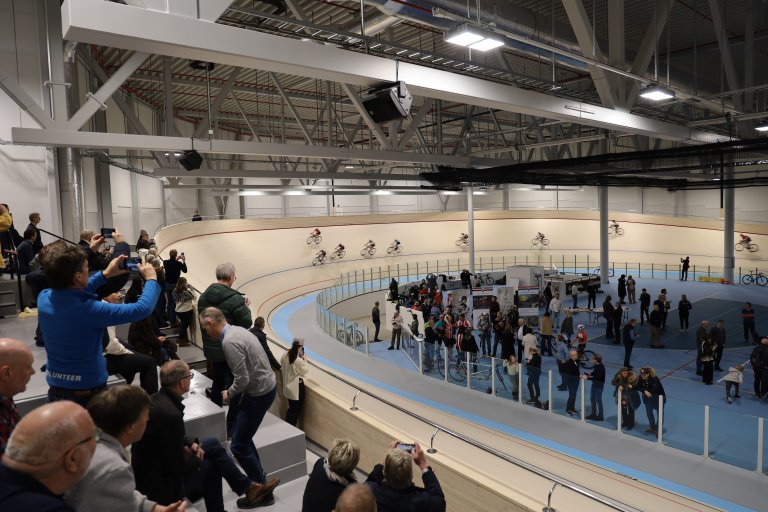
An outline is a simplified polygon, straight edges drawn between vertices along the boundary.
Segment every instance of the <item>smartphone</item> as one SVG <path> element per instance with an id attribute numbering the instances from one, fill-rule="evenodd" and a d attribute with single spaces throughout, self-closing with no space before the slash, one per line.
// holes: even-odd
<path id="1" fill-rule="evenodd" d="M 101 233 L 102 237 L 107 238 L 112 238 L 112 233 L 114 232 L 114 228 L 101 228 Z"/>
<path id="2" fill-rule="evenodd" d="M 401 443 L 397 443 L 396 448 L 399 449 L 403 450 L 409 453 L 413 453 L 413 451 L 415 448 L 415 444 Z"/>
<path id="3" fill-rule="evenodd" d="M 125 270 L 134 271 L 138 270 L 138 266 L 141 262 L 141 258 L 137 257 L 129 257 L 121 262 L 121 269 Z"/>

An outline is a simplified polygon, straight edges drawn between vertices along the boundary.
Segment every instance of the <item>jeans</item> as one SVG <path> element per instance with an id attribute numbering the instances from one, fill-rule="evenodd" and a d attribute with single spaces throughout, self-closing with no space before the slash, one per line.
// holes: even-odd
<path id="1" fill-rule="evenodd" d="M 756 331 L 754 322 L 749 323 L 743 323 L 743 331 L 744 339 L 745 343 L 748 342 L 749 334 L 751 333 L 753 339 L 755 344 L 759 343 L 758 334 Z"/>
<path id="2" fill-rule="evenodd" d="M 688 329 L 689 327 L 689 315 L 685 314 L 687 315 L 679 315 L 680 323 L 680 329 Z"/>
<path id="3" fill-rule="evenodd" d="M 579 377 L 574 375 L 566 375 L 565 380 L 568 391 L 568 398 L 566 406 L 566 411 L 575 411 L 575 403 L 579 385 Z"/>
<path id="4" fill-rule="evenodd" d="M 681 271 L 681 280 L 683 280 L 687 281 L 688 277 L 688 268 L 683 267 Z"/>
<path id="5" fill-rule="evenodd" d="M 726 381 L 726 396 L 730 398 L 731 388 L 731 387 L 735 387 L 735 397 L 739 398 L 739 391 L 740 385 L 738 382 Z"/>
<path id="6" fill-rule="evenodd" d="M 703 382 L 706 384 L 712 384 L 713 380 L 714 370 L 714 363 L 713 359 L 708 361 L 703 361 L 703 365 L 702 370 L 703 371 L 702 376 Z"/>
<path id="7" fill-rule="evenodd" d="M 558 312 L 552 312 L 552 316 L 553 326 L 557 329 L 560 324 L 560 311 L 556 311 Z"/>
<path id="8" fill-rule="evenodd" d="M 589 296 L 588 294 L 588 304 L 587 308 L 596 308 L 596 295 L 594 295 L 590 294 Z"/>
<path id="9" fill-rule="evenodd" d="M 603 419 L 604 415 L 602 396 L 604 387 L 604 383 L 598 382 L 592 382 L 590 393 L 590 415 L 595 416 L 600 419 Z"/>
<path id="10" fill-rule="evenodd" d="M 289 406 L 286 415 L 285 421 L 291 425 L 296 426 L 298 422 L 299 416 L 302 410 L 305 399 L 305 387 L 304 383 L 301 379 L 299 382 L 299 396 L 298 400 L 287 400 Z"/>
<path id="11" fill-rule="evenodd" d="M 175 301 L 172 294 L 173 290 L 177 283 L 170 283 L 166 282 L 165 294 L 166 298 L 166 313 L 168 321 L 172 324 L 176 323 Z"/>
<path id="12" fill-rule="evenodd" d="M 194 501 L 203 496 L 207 512 L 224 512 L 222 481 L 222 477 L 237 495 L 242 495 L 251 486 L 251 480 L 237 468 L 218 439 L 214 438 L 203 438 L 200 444 L 205 453 L 199 469 L 185 475 L 184 487 L 186 496 L 190 501 Z"/>
<path id="13" fill-rule="evenodd" d="M 180 322 L 179 331 L 179 340 L 189 340 L 189 327 L 193 320 L 194 310 L 190 310 L 185 312 L 176 312 Z"/>
<path id="14" fill-rule="evenodd" d="M 493 349 L 491 355 L 496 358 L 497 350 L 498 347 L 501 343 L 501 331 L 497 331 L 494 336 L 494 337 Z"/>
<path id="15" fill-rule="evenodd" d="M 540 393 L 540 387 L 539 383 L 541 372 L 541 368 L 532 367 L 528 366 L 527 369 L 528 375 L 527 382 L 527 386 L 529 393 L 529 397 L 531 401 L 537 402 L 539 401 Z"/>
<path id="16" fill-rule="evenodd" d="M 573 309 L 577 309 L 578 307 L 578 295 L 572 295 L 573 303 Z"/>
<path id="17" fill-rule="evenodd" d="M 654 412 L 658 410 L 658 406 L 659 400 L 658 396 L 652 395 L 651 397 L 647 397 L 643 394 L 643 400 L 645 407 L 650 429 L 656 431 L 657 429 L 657 424 Z"/>
<path id="18" fill-rule="evenodd" d="M 49 387 L 47 403 L 50 403 L 58 401 L 72 401 L 86 408 L 91 398 L 105 389 L 106 389 L 106 384 L 101 385 L 88 390 L 75 390 L 53 387 Z"/>
<path id="19" fill-rule="evenodd" d="M 435 344 L 426 342 L 424 344 L 424 366 L 427 370 L 431 370 L 432 368 L 435 348 Z"/>
<path id="20" fill-rule="evenodd" d="M 651 346 L 655 346 L 660 345 L 661 337 L 661 327 L 651 325 L 651 332 L 649 344 Z"/>
<path id="21" fill-rule="evenodd" d="M 243 393 L 239 402 L 239 408 L 232 431 L 231 446 L 231 452 L 250 479 L 261 484 L 267 483 L 257 450 L 253 442 L 253 438 L 259 427 L 265 415 L 274 401 L 276 394 L 276 387 L 262 396 L 253 396 Z"/>
<path id="22" fill-rule="evenodd" d="M 402 328 L 394 328 L 392 329 L 391 340 L 391 348 L 395 348 L 400 349 L 401 339 Z"/>
<path id="23" fill-rule="evenodd" d="M 722 359 L 724 349 L 724 345 L 718 345 L 715 349 L 715 369 L 721 368 L 720 367 L 720 363 Z"/>
<path id="24" fill-rule="evenodd" d="M 640 311 L 640 319 L 641 325 L 645 325 L 644 324 L 645 321 L 649 321 L 649 307 L 647 306 L 641 306 Z"/>
<path id="25" fill-rule="evenodd" d="M 541 351 L 542 355 L 546 354 L 552 356 L 552 335 L 542 335 L 541 340 Z"/>
<path id="26" fill-rule="evenodd" d="M 481 352 L 484 356 L 491 353 L 491 342 L 490 340 L 491 336 L 490 331 L 480 331 L 480 344 Z"/>
<path id="27" fill-rule="evenodd" d="M 381 324 L 381 322 L 379 321 L 377 322 L 373 322 L 374 324 L 375 329 L 374 340 L 378 340 L 379 339 L 379 335 Z"/>
<path id="28" fill-rule="evenodd" d="M 631 342 L 624 342 L 624 347 L 625 349 L 624 354 L 624 358 L 623 367 L 631 367 L 631 356 L 633 349 L 634 341 Z"/>
<path id="29" fill-rule="evenodd" d="M 150 395 L 158 391 L 158 382 L 157 365 L 154 359 L 150 356 L 139 353 L 119 355 L 106 355 L 106 360 L 107 370 L 110 375 L 119 374 L 124 378 L 127 384 L 132 384 L 136 373 L 140 373 L 140 379 L 141 387 Z"/>
<path id="30" fill-rule="evenodd" d="M 612 319 L 613 318 L 608 317 L 607 319 L 606 317 L 606 331 L 605 335 L 607 339 L 613 337 L 614 333 L 614 323 Z"/>
<path id="31" fill-rule="evenodd" d="M 211 362 L 213 373 L 210 400 L 217 405 L 222 406 L 223 401 L 222 399 L 221 392 L 229 387 L 233 380 L 233 376 L 225 360 L 220 362 Z"/>

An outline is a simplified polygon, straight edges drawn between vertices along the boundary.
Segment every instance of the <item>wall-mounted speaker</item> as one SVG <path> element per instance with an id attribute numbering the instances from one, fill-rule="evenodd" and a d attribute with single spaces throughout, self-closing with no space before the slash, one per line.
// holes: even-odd
<path id="1" fill-rule="evenodd" d="M 372 90 L 362 97 L 362 103 L 374 122 L 379 123 L 383 123 L 394 120 L 408 117 L 412 102 L 412 97 L 407 88 L 405 82 L 400 81 L 398 82 L 390 83 Z"/>
<path id="2" fill-rule="evenodd" d="M 186 171 L 190 171 L 195 170 L 200 168 L 203 160 L 202 156 L 198 152 L 194 150 L 190 150 L 184 152 L 182 156 L 177 159 L 179 163 Z"/>

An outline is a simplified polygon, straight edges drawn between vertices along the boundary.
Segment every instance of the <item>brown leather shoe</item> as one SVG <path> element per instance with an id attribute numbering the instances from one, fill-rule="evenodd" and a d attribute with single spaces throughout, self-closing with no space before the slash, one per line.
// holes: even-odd
<path id="1" fill-rule="evenodd" d="M 245 492 L 245 497 L 249 504 L 256 504 L 264 497 L 272 493 L 279 483 L 280 479 L 273 479 L 265 484 L 261 484 L 254 482 L 251 485 Z"/>

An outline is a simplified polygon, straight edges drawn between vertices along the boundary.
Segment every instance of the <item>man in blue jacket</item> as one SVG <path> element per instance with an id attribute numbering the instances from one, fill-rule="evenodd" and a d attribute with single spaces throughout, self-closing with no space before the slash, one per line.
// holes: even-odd
<path id="1" fill-rule="evenodd" d="M 106 327 L 137 321 L 150 315 L 161 292 L 153 265 L 142 263 L 138 269 L 146 282 L 140 299 L 135 304 L 112 304 L 100 301 L 95 292 L 106 283 L 107 279 L 127 273 L 122 267 L 125 256 L 114 257 L 105 270 L 89 276 L 88 257 L 84 250 L 75 246 L 65 246 L 59 248 L 47 258 L 46 275 L 51 288 L 42 291 L 38 298 L 38 313 L 40 326 L 44 335 L 47 355 L 47 381 L 49 385 L 48 400 L 52 402 L 60 400 L 70 400 L 86 406 L 91 397 L 105 388 L 108 376 L 102 343 Z"/>

